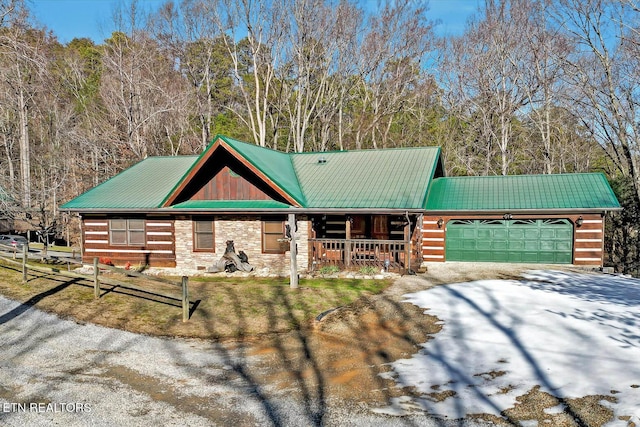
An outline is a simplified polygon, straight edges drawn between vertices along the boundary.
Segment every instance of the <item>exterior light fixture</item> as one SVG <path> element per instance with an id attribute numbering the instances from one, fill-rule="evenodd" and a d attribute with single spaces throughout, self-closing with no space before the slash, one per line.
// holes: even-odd
<path id="1" fill-rule="evenodd" d="M 580 215 L 576 221 L 576 223 L 577 227 L 581 227 L 583 223 L 583 217 L 581 216 Z"/>
<path id="2" fill-rule="evenodd" d="M 442 228 L 444 222 L 442 217 L 437 220 L 437 224 L 438 228 Z"/>
<path id="3" fill-rule="evenodd" d="M 510 213 L 506 213 L 503 215 L 503 219 L 507 220 L 511 220 L 513 217 L 514 216 Z"/>

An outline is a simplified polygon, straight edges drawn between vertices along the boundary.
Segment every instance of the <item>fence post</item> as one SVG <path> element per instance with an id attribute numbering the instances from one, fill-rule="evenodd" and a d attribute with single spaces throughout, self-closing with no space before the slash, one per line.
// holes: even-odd
<path id="1" fill-rule="evenodd" d="M 185 322 L 189 320 L 189 308 L 188 285 L 188 277 L 186 276 L 182 276 L 182 298 L 183 318 L 183 322 Z"/>
<path id="2" fill-rule="evenodd" d="M 23 245 L 23 253 L 22 268 L 23 282 L 27 282 L 27 266 L 28 250 L 27 245 Z"/>
<path id="3" fill-rule="evenodd" d="M 99 273 L 98 258 L 94 257 L 93 263 L 94 271 L 94 298 L 97 299 L 100 297 L 100 292 Z"/>

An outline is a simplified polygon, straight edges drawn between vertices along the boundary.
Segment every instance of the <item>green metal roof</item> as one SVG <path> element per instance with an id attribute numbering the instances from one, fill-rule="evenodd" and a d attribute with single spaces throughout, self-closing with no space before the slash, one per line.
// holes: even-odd
<path id="1" fill-rule="evenodd" d="M 423 209 L 429 184 L 437 168 L 440 151 L 439 147 L 413 148 L 327 152 L 317 153 L 300 153 L 291 155 L 298 179 L 306 197 L 308 208 L 379 208 L 402 209 Z"/>
<path id="2" fill-rule="evenodd" d="M 619 209 L 620 205 L 603 174 L 578 174 L 433 178 L 441 173 L 440 148 L 432 147 L 325 152 L 319 153 L 284 153 L 219 136 L 215 140 L 255 168 L 302 207 L 312 209 L 422 209 L 442 211 L 538 210 L 553 209 Z M 201 156 L 153 157 L 148 158 L 65 204 L 60 208 L 80 211 L 160 208 L 188 177 L 195 167 L 200 167 L 205 155 L 216 156 L 213 142 Z M 191 200 L 171 206 L 177 210 L 273 209 L 288 208 L 288 204 L 275 201 L 249 201 L 245 200 L 211 201 Z"/>
<path id="3" fill-rule="evenodd" d="M 303 206 L 305 206 L 305 195 L 302 190 L 292 163 L 292 158 L 291 154 L 285 153 L 251 144 L 242 142 L 223 136 L 217 136 L 221 139 L 253 165 Z"/>
<path id="4" fill-rule="evenodd" d="M 427 210 L 450 211 L 462 210 L 466 211 L 515 210 L 578 209 L 620 209 L 619 204 L 603 173 L 582 173 L 576 174 L 497 176 L 473 177 L 454 177 L 438 178 L 433 181 L 426 206 Z"/>
<path id="5" fill-rule="evenodd" d="M 190 200 L 172 206 L 172 208 L 179 209 L 193 209 L 198 210 L 203 209 L 207 210 L 244 209 L 284 209 L 292 207 L 287 204 L 272 200 Z"/>
<path id="6" fill-rule="evenodd" d="M 101 184 L 61 206 L 61 209 L 72 209 L 76 210 L 89 209 L 139 209 L 156 208 L 160 206 L 165 197 L 196 160 L 198 156 L 175 156 L 171 157 L 149 157 Z"/>

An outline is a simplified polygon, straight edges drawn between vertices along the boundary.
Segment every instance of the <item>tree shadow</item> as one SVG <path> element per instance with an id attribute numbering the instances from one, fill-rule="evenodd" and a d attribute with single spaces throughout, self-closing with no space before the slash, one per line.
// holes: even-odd
<path id="1" fill-rule="evenodd" d="M 60 347 L 59 341 L 73 337 L 68 351 L 78 362 L 68 362 L 76 367 L 65 368 L 70 374 L 60 380 L 76 384 L 83 381 L 103 381 L 106 392 L 116 384 L 127 385 L 150 397 L 150 404 L 160 402 L 178 412 L 203 417 L 213 424 L 238 420 L 266 425 L 308 425 L 315 426 L 339 424 L 340 415 L 369 424 L 406 425 L 464 425 L 464 402 L 456 400 L 457 409 L 446 419 L 432 416 L 432 403 L 444 390 L 435 390 L 429 396 L 416 389 L 403 389 L 397 382 L 390 364 L 421 352 L 438 361 L 443 372 L 454 381 L 448 385 L 455 391 L 479 380 L 461 369 L 466 360 L 455 360 L 433 335 L 437 336 L 438 319 L 431 320 L 433 330 L 425 326 L 426 313 L 396 291 L 362 297 L 357 302 L 325 314 L 320 321 L 309 323 L 300 320 L 300 312 L 313 312 L 312 305 L 302 305 L 295 297 L 306 289 L 292 290 L 282 285 L 267 295 L 257 295 L 254 301 L 267 309 L 265 330 L 278 330 L 283 323 L 290 325 L 290 332 L 255 335 L 252 331 L 254 307 L 244 305 L 243 286 L 225 287 L 225 303 L 232 309 L 238 333 L 233 339 L 217 339 L 230 318 L 216 318 L 214 313 L 207 313 L 208 339 L 191 340 L 155 338 L 108 329 L 91 327 L 91 333 L 84 332 L 90 325 L 68 325 L 58 329 L 52 324 L 26 326 L 10 341 L 23 346 L 13 352 L 12 360 L 43 351 L 43 346 Z M 506 320 L 498 316 L 507 308 L 490 295 L 490 306 L 481 306 L 472 299 L 456 290 L 445 287 L 450 296 L 462 303 L 455 316 L 447 320 L 447 327 L 462 329 L 460 319 L 471 311 L 477 312 L 505 336 L 512 347 L 516 348 L 545 388 L 553 386 L 543 367 L 514 331 L 518 318 Z M 39 301 L 77 282 L 72 279 L 38 295 L 0 317 L 0 335 L 3 324 L 22 314 Z M 375 413 L 371 409 L 392 406 L 405 396 L 413 400 L 415 410 L 403 413 L 398 417 Z M 433 287 L 433 281 L 427 276 L 402 277 L 398 283 L 410 281 L 403 289 L 412 292 Z M 52 396 L 61 385 L 33 377 L 41 396 Z M 479 388 L 473 388 L 477 398 L 499 410 L 498 403 Z M 200 296 L 190 306 L 190 317 L 203 302 Z M 102 412 L 115 409 L 107 403 L 94 402 Z M 96 317 L 109 312 L 108 306 L 98 304 Z M 462 335 L 459 344 L 462 353 L 471 351 Z M 518 425 L 520 421 L 503 414 L 503 422 Z M 51 377 L 51 367 L 42 367 L 41 378 Z M 587 425 L 578 414 L 572 413 L 577 426 Z M 150 357 L 153 364 L 140 363 Z M 162 389 L 164 393 L 153 392 L 154 387 Z M 335 289 L 336 301 L 342 291 Z M 434 373 L 424 372 L 425 380 Z M 137 420 L 148 420 L 143 414 Z"/>
<path id="2" fill-rule="evenodd" d="M 6 313 L 0 315 L 0 324 L 13 320 L 25 312 L 33 308 L 40 301 L 65 289 L 71 285 L 77 283 L 80 279 L 71 279 L 55 287 L 34 296 L 25 301 Z"/>
<path id="3" fill-rule="evenodd" d="M 502 420 L 514 425 L 519 425 L 519 420 L 512 418 L 513 410 L 503 410 L 504 400 L 498 405 L 501 390 L 490 392 L 491 376 L 501 377 L 505 372 L 494 371 L 473 373 L 468 367 L 489 365 L 496 370 L 497 363 L 489 361 L 493 351 L 482 351 L 485 355 L 477 354 L 473 342 L 486 342 L 487 348 L 493 348 L 498 362 L 505 363 L 504 370 L 509 369 L 511 361 L 499 359 L 502 346 L 510 348 L 519 370 L 528 372 L 534 379 L 532 386 L 536 385 L 549 392 L 576 426 L 590 425 L 589 416 L 577 409 L 575 400 L 557 394 L 563 380 L 552 377 L 546 361 L 541 355 L 540 349 L 556 358 L 565 358 L 567 364 L 574 360 L 582 360 L 580 351 L 598 347 L 598 340 L 591 336 L 592 326 L 601 325 L 607 328 L 607 338 L 620 343 L 620 347 L 638 346 L 638 335 L 635 327 L 638 323 L 637 313 L 627 313 L 623 310 L 607 310 L 600 308 L 602 303 L 610 303 L 623 307 L 637 307 L 637 281 L 613 279 L 607 276 L 547 271 L 534 271 L 523 275 L 527 280 L 512 280 L 499 286 L 512 286 L 514 296 L 518 294 L 518 286 L 579 299 L 600 304 L 581 311 L 568 300 L 557 312 L 537 302 L 530 311 L 526 306 L 513 305 L 481 281 L 471 281 L 441 286 L 438 291 L 442 298 L 431 294 L 433 304 L 448 307 L 443 318 L 447 329 L 446 340 L 437 339 L 426 344 L 411 363 L 424 370 L 435 369 L 443 372 L 430 372 L 421 380 L 402 378 L 414 371 L 399 366 L 395 378 L 401 384 L 425 384 L 414 401 L 428 411 L 435 413 L 443 407 L 428 396 L 425 388 L 442 378 L 438 390 L 451 390 L 456 396 L 453 401 L 457 408 L 452 416 L 465 417 L 470 405 L 461 401 L 466 393 L 501 415 Z M 582 343 L 580 349 L 562 351 L 549 344 L 551 348 L 541 347 L 546 333 Z M 529 332 L 521 327 L 545 312 L 552 315 L 545 325 Z M 592 378 L 599 372 L 606 376 L 603 360 L 593 359 L 594 367 L 582 361 L 582 368 Z M 485 330 L 485 323 L 492 335 L 474 335 L 471 330 L 478 329 Z M 553 321 L 555 315 L 576 320 L 580 323 Z M 423 308 L 427 303 L 427 297 L 422 302 L 413 295 L 407 296 Z M 614 399 L 617 392 L 604 393 L 603 400 Z M 472 327 L 467 319 L 481 319 Z M 601 383 L 608 384 L 604 376 Z"/>

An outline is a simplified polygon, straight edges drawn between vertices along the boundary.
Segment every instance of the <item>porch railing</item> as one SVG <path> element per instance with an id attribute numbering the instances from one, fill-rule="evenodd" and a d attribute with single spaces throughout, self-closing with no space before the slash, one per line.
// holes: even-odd
<path id="1" fill-rule="evenodd" d="M 314 271 L 326 265 L 335 265 L 341 268 L 352 268 L 356 269 L 366 266 L 370 266 L 391 271 L 405 272 L 409 267 L 407 263 L 409 255 L 407 242 L 396 240 L 358 239 L 309 239 L 310 249 L 310 264 Z"/>

